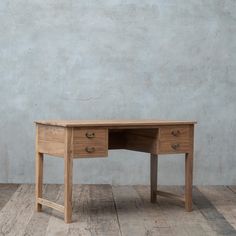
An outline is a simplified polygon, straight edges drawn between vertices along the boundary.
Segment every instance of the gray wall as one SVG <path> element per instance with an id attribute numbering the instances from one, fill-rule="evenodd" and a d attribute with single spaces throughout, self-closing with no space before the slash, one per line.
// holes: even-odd
<path id="1" fill-rule="evenodd" d="M 236 0 L 181 0 L 177 1 L 163 0 L 86 0 L 82 1 L 70 0 L 29 1 L 23 0 L 1 0 L 0 5 L 0 177 L 0 182 L 34 182 L 34 119 L 106 119 L 123 118 L 196 119 L 198 123 L 196 130 L 194 178 L 195 184 L 236 184 L 236 8 Z M 146 184 L 149 179 L 149 155 L 125 151 L 111 151 L 107 159 L 85 159 L 74 161 L 74 181 L 81 183 Z M 184 160 L 182 156 L 163 156 L 160 160 L 159 183 L 164 184 L 182 184 L 184 179 Z M 61 159 L 51 158 L 46 160 L 45 182 L 61 182 L 63 178 L 63 163 Z"/>

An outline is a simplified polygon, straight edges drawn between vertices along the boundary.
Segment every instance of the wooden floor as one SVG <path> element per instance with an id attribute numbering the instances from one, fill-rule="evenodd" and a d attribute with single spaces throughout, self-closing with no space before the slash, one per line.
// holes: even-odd
<path id="1" fill-rule="evenodd" d="M 165 198 L 159 196 L 157 204 L 151 204 L 149 200 L 149 186 L 121 186 L 99 185 L 73 185 L 73 224 L 67 224 L 64 223 L 62 214 L 45 207 L 43 213 L 36 213 L 34 210 L 34 185 L 12 185 L 0 184 L 0 235 L 9 235 L 13 236 L 30 235 L 55 235 L 59 236 L 66 235 L 83 235 L 81 236 L 94 235 L 110 236 L 117 235 L 125 236 L 152 235 L 178 235 L 182 236 L 189 235 L 193 236 L 198 235 L 236 235 L 236 186 L 222 186 L 194 187 L 194 211 L 190 213 L 185 212 L 183 206 L 178 201 Z M 63 202 L 63 186 L 59 185 L 44 185 L 44 195 L 49 199 L 62 204 Z M 161 190 L 165 190 L 180 194 L 183 193 L 183 187 L 160 187 Z"/>

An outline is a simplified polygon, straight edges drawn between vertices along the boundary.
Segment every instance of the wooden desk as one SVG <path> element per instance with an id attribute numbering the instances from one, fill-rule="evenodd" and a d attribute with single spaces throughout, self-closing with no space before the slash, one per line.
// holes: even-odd
<path id="1" fill-rule="evenodd" d="M 185 208 L 188 212 L 192 210 L 192 183 L 193 161 L 194 127 L 195 121 L 169 121 L 147 120 L 108 120 L 100 121 L 36 121 L 36 211 L 42 211 L 42 205 L 50 207 L 64 213 L 64 218 L 66 223 L 72 222 L 72 183 L 73 159 L 78 158 L 87 158 L 108 157 L 108 149 L 124 149 L 141 152 L 150 153 L 150 173 L 151 195 L 151 202 L 155 203 L 158 194 L 163 196 L 174 197 L 173 194 L 160 191 L 157 190 L 157 176 L 158 154 L 176 154 L 185 153 L 185 198 L 177 197 L 185 202 Z M 43 198 L 42 194 L 43 172 L 43 154 L 47 154 L 64 158 L 64 206 L 52 202 Z"/>

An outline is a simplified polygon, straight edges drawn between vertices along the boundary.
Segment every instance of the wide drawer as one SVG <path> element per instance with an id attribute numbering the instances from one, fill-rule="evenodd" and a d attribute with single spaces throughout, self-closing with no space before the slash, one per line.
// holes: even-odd
<path id="1" fill-rule="evenodd" d="M 187 153 L 189 151 L 190 147 L 190 142 L 188 140 L 184 141 L 166 141 L 161 141 L 160 139 L 159 144 L 159 153 L 162 154 L 180 153 Z"/>
<path id="2" fill-rule="evenodd" d="M 108 130 L 106 129 L 74 129 L 73 134 L 73 149 L 74 157 L 104 157 L 108 156 Z"/>
<path id="3" fill-rule="evenodd" d="M 160 140 L 188 140 L 190 136 L 190 130 L 189 126 L 165 126 L 160 128 Z"/>

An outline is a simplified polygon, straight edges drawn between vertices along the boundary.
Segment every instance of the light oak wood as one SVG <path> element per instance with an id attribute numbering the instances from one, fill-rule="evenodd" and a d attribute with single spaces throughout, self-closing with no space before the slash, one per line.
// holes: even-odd
<path id="1" fill-rule="evenodd" d="M 65 206 L 64 210 L 64 214 L 65 222 L 67 223 L 71 223 L 72 219 L 72 183 L 73 163 L 73 154 L 72 150 L 73 144 L 73 130 L 72 128 L 68 128 L 66 131 L 65 138 L 65 145 L 64 164 L 64 206 Z"/>
<path id="2" fill-rule="evenodd" d="M 182 153 L 186 153 L 190 151 L 190 145 L 188 139 L 187 141 L 183 141 L 177 140 L 175 141 L 169 140 L 165 141 L 160 141 L 159 144 L 159 149 L 158 153 L 161 154 L 167 154 Z"/>
<path id="3" fill-rule="evenodd" d="M 107 157 L 108 155 L 108 129 L 98 129 L 100 128 L 92 129 L 81 129 L 75 128 L 73 131 L 74 136 L 73 139 L 73 156 L 78 158 L 83 157 Z"/>
<path id="4" fill-rule="evenodd" d="M 65 133 L 65 128 L 63 127 L 59 127 L 44 125 L 38 125 L 38 139 L 41 140 L 46 141 L 50 141 L 64 143 Z"/>
<path id="5" fill-rule="evenodd" d="M 59 157 L 63 157 L 64 153 L 65 149 L 64 151 L 65 146 L 64 143 L 49 141 L 47 141 L 39 140 L 38 144 L 39 144 L 38 152 L 46 154 Z"/>
<path id="6" fill-rule="evenodd" d="M 52 208 L 60 212 L 64 213 L 65 207 L 56 203 L 53 202 L 46 199 L 40 198 L 37 199 L 37 200 L 39 204 Z"/>
<path id="7" fill-rule="evenodd" d="M 62 157 L 64 156 L 64 145 L 65 133 L 66 129 L 62 127 L 53 126 L 45 125 L 39 125 L 41 124 L 37 125 L 38 133 L 38 148 L 38 152 L 51 155 Z"/>
<path id="8" fill-rule="evenodd" d="M 151 126 L 174 125 L 179 125 L 184 124 L 182 125 L 194 124 L 197 122 L 195 121 L 177 121 L 157 120 L 73 120 L 75 121 L 69 120 L 45 120 L 43 121 L 36 121 L 37 124 L 42 124 L 55 126 L 70 127 L 121 127 L 146 127 Z"/>
<path id="9" fill-rule="evenodd" d="M 160 138 L 161 142 L 163 139 L 164 141 L 169 140 L 173 141 L 180 140 L 189 140 L 190 132 L 190 127 L 187 125 L 182 125 L 184 126 L 179 125 L 177 126 L 164 126 L 160 128 Z"/>
<path id="10" fill-rule="evenodd" d="M 36 210 L 41 211 L 43 198 L 42 194 L 43 172 L 43 154 L 47 154 L 53 156 L 64 157 L 64 180 L 65 184 L 64 199 L 64 216 L 65 222 L 70 223 L 72 220 L 72 184 L 73 162 L 73 158 L 87 158 L 108 157 L 108 149 L 123 149 L 135 151 L 144 152 L 151 154 L 150 178 L 151 190 L 151 202 L 156 202 L 157 186 L 157 155 L 162 154 L 186 154 L 185 167 L 185 207 L 187 211 L 191 211 L 192 207 L 192 188 L 193 156 L 193 138 L 194 121 L 170 121 L 148 120 L 112 120 L 108 121 L 36 121 Z M 52 206 L 50 203 L 46 206 Z"/>
<path id="11" fill-rule="evenodd" d="M 42 209 L 42 205 L 39 203 L 38 203 L 37 199 L 42 197 L 42 193 L 43 175 L 43 157 L 44 159 L 43 153 L 40 153 L 39 150 L 39 128 L 37 125 L 36 130 L 36 145 L 35 162 L 36 166 L 35 175 L 35 187 L 36 205 L 36 211 L 40 212 Z"/>

